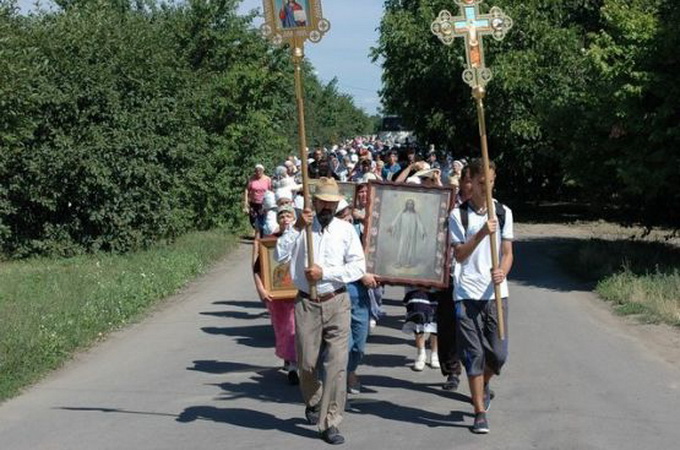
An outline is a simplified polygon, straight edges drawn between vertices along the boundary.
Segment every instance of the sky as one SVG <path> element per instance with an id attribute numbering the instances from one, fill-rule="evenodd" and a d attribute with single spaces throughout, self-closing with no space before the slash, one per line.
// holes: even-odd
<path id="1" fill-rule="evenodd" d="M 321 42 L 314 44 L 308 42 L 305 48 L 306 55 L 316 69 L 321 80 L 327 82 L 337 76 L 340 91 L 350 95 L 355 99 L 355 104 L 371 114 L 375 113 L 380 104 L 378 92 L 381 84 L 381 68 L 376 64 L 371 63 L 369 56 L 370 48 L 378 43 L 378 28 L 382 14 L 383 2 L 379 0 L 324 0 L 322 4 L 323 16 L 331 22 L 331 30 L 326 34 Z M 241 11 L 247 11 L 256 8 L 262 9 L 262 0 L 244 0 L 241 6 Z M 263 22 L 261 18 L 254 23 L 258 27 Z"/>
<path id="2" fill-rule="evenodd" d="M 382 14 L 383 2 L 379 0 L 322 0 L 323 16 L 331 22 L 331 30 L 326 34 L 321 42 L 314 44 L 308 42 L 305 48 L 306 55 L 316 69 L 318 77 L 324 82 L 328 82 L 337 76 L 339 90 L 352 96 L 356 105 L 370 114 L 374 114 L 380 106 L 378 91 L 381 84 L 381 68 L 370 61 L 369 54 L 370 48 L 376 45 L 378 37 L 378 28 Z M 238 11 L 245 13 L 254 9 L 262 10 L 262 0 L 243 0 Z M 23 11 L 31 9 L 36 0 L 18 0 L 18 4 Z M 258 27 L 262 22 L 262 18 L 257 18 L 253 26 Z M 48 5 L 50 0 L 41 0 L 42 5 Z"/>

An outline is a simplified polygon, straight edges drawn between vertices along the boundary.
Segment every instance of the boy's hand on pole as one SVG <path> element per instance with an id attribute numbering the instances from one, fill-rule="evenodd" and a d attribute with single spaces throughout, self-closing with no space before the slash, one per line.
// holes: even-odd
<path id="1" fill-rule="evenodd" d="M 501 269 L 499 268 L 494 270 L 492 269 L 491 273 L 494 284 L 498 285 L 504 282 L 506 278 L 506 273 Z"/>
<path id="2" fill-rule="evenodd" d="M 485 225 L 482 229 L 484 236 L 489 235 L 496 232 L 498 227 L 498 219 L 495 217 L 488 220 L 487 221 Z"/>

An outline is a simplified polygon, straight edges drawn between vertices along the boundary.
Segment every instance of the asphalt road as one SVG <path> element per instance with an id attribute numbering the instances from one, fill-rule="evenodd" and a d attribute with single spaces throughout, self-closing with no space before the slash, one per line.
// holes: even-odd
<path id="1" fill-rule="evenodd" d="M 369 339 L 368 353 L 359 372 L 368 391 L 353 397 L 341 428 L 348 441 L 342 448 L 363 449 L 446 449 L 450 448 L 521 449 L 680 449 L 680 366 L 671 353 L 663 354 L 635 331 L 635 325 L 612 315 L 585 287 L 558 272 L 549 256 L 558 241 L 548 238 L 524 239 L 516 243 L 517 262 L 512 276 L 509 325 L 510 357 L 503 375 L 493 386 L 497 394 L 489 414 L 491 433 L 482 437 L 469 432 L 472 418 L 466 382 L 455 394 L 442 391 L 439 371 L 428 368 L 419 374 L 410 369 L 415 350 L 411 339 L 400 331 L 402 312 L 400 287 L 387 289 L 387 316 Z M 243 244 L 236 252 L 146 320 L 112 336 L 24 394 L 0 406 L 0 450 L 199 449 L 287 449 L 328 448 L 304 421 L 298 388 L 289 386 L 273 352 L 273 335 L 267 315 L 255 295 L 248 266 L 250 247 Z"/>

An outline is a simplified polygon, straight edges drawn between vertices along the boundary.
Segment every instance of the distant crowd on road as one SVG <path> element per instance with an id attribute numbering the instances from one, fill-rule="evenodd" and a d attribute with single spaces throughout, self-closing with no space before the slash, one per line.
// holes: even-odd
<path id="1" fill-rule="evenodd" d="M 503 316 L 507 315 L 508 292 L 506 278 L 512 266 L 513 219 L 511 210 L 500 203 L 496 204 L 497 218 L 488 218 L 484 173 L 481 160 L 456 160 L 446 152 L 438 152 L 432 144 L 424 153 L 412 145 L 388 146 L 373 138 L 357 137 L 340 145 L 308 151 L 308 178 L 314 181 L 313 203 L 305 207 L 302 192 L 302 161 L 295 155 L 290 156 L 268 176 L 263 165 L 257 163 L 244 191 L 243 207 L 258 238 L 276 238 L 275 259 L 287 269 L 279 278 L 291 281 L 298 294 L 285 299 L 277 298 L 265 286 L 262 261 L 255 256 L 254 277 L 257 293 L 269 310 L 276 341 L 275 354 L 283 360 L 289 383 L 301 386 L 307 421 L 319 427 L 321 437 L 330 444 L 341 444 L 345 440 L 338 430 L 348 394 L 361 395 L 362 387 L 357 371 L 364 353 L 368 336 L 381 317 L 383 288 L 374 274 L 367 272 L 363 245 L 367 223 L 368 183 L 378 181 L 417 184 L 423 187 L 451 187 L 457 200 L 447 222 L 453 254 L 449 289 L 439 289 L 405 286 L 405 317 L 403 331 L 414 336 L 416 349 L 412 370 L 421 371 L 427 366 L 440 370 L 445 378 L 443 389 L 457 390 L 463 365 L 467 374 L 475 416 L 471 430 L 477 433 L 489 433 L 487 412 L 494 393 L 490 388 L 489 380 L 499 373 L 507 357 L 508 341 L 498 339 L 494 284 L 500 285 L 503 299 Z M 492 272 L 490 234 L 496 232 L 500 267 Z M 356 193 L 351 205 L 341 193 L 338 183 L 356 183 Z M 309 226 L 315 264 L 308 266 L 307 243 Z M 492 162 L 490 175 L 492 187 L 496 177 L 496 169 Z M 407 222 L 406 227 L 417 227 L 414 222 Z"/>

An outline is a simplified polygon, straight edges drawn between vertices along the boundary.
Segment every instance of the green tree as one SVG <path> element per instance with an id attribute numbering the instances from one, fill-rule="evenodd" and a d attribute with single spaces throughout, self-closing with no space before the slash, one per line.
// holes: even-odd
<path id="1" fill-rule="evenodd" d="M 271 167 L 288 152 L 295 118 L 292 67 L 286 49 L 272 48 L 250 25 L 252 17 L 239 17 L 236 12 L 237 0 L 194 0 L 174 5 L 147 0 L 131 2 L 116 0 L 76 0 L 62 3 L 63 9 L 19 16 L 12 1 L 0 0 L 0 146 L 0 247 L 6 255 L 67 254 L 103 250 L 122 252 L 146 246 L 160 239 L 171 239 L 185 231 L 222 225 L 235 226 L 243 220 L 240 209 L 243 187 L 256 161 Z M 315 134 L 326 140 L 356 132 L 362 114 L 347 97 L 338 93 L 333 82 L 326 87 L 308 75 L 311 93 L 318 92 Z"/>
<path id="2" fill-rule="evenodd" d="M 487 61 L 495 76 L 488 86 L 487 114 L 491 152 L 503 171 L 500 187 L 508 201 L 559 197 L 570 199 L 578 193 L 580 200 L 625 209 L 627 218 L 674 221 L 670 214 L 680 202 L 672 186 L 678 185 L 677 123 L 678 81 L 672 74 L 677 67 L 676 39 L 669 27 L 679 13 L 670 0 L 601 0 L 597 1 L 573 0 L 500 0 L 492 2 L 513 17 L 516 25 L 501 44 L 487 38 L 485 42 Z M 430 33 L 429 26 L 440 10 L 453 6 L 447 0 L 386 0 L 379 43 L 372 56 L 384 64 L 382 97 L 387 109 L 401 115 L 424 140 L 451 148 L 457 156 L 477 154 L 478 136 L 470 91 L 460 78 L 465 61 L 462 41 L 447 49 Z"/>

